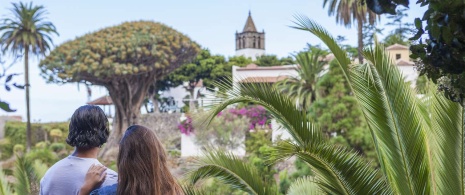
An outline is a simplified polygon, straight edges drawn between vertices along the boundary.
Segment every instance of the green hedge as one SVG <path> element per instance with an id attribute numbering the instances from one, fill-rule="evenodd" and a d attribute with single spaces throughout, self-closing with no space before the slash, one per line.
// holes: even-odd
<path id="1" fill-rule="evenodd" d="M 13 147 L 17 144 L 26 145 L 26 122 L 8 121 L 5 125 L 5 135 L 3 140 L 0 140 L 0 149 L 1 155 L 0 159 L 6 159 L 10 157 L 13 153 Z M 57 143 L 62 143 L 66 144 L 65 141 L 68 135 L 69 131 L 69 122 L 62 122 L 58 123 L 35 123 L 31 124 L 31 146 L 35 146 L 37 143 L 42 142 L 50 143 L 53 142 L 53 138 L 51 138 L 49 132 L 53 129 L 60 129 L 63 134 L 61 138 L 57 139 Z"/>

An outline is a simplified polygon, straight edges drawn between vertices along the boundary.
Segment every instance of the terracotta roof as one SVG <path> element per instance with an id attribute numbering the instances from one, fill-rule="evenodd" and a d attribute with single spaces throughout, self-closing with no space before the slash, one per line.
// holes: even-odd
<path id="1" fill-rule="evenodd" d="M 270 76 L 268 77 L 249 77 L 241 80 L 240 82 L 243 83 L 275 83 L 279 81 L 281 81 L 289 77 L 287 76 L 278 76 L 276 77 Z"/>
<path id="2" fill-rule="evenodd" d="M 237 68 L 238 71 L 251 70 L 285 70 L 296 69 L 296 65 L 288 65 L 270 66 L 259 66 L 255 64 L 250 64 L 245 67 Z"/>
<path id="3" fill-rule="evenodd" d="M 401 59 L 400 59 L 396 61 L 396 65 L 401 66 L 411 66 L 415 64 L 412 62 Z"/>
<path id="4" fill-rule="evenodd" d="M 257 31 L 252 18 L 251 16 L 251 12 L 249 10 L 249 13 L 246 23 L 244 27 L 243 32 L 257 32 Z"/>
<path id="5" fill-rule="evenodd" d="M 386 50 L 409 50 L 409 47 L 407 46 L 402 45 L 398 44 L 393 44 L 395 45 L 392 45 L 386 48 Z"/>
<path id="6" fill-rule="evenodd" d="M 92 105 L 111 105 L 113 104 L 112 100 L 110 96 L 105 96 L 101 97 L 89 102 L 87 102 L 87 104 Z"/>

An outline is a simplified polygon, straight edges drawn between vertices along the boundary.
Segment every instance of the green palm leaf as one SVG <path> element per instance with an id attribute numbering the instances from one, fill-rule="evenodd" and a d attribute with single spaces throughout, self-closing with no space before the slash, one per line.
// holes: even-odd
<path id="1" fill-rule="evenodd" d="M 321 132 L 314 124 L 309 122 L 306 111 L 298 108 L 294 103 L 293 99 L 281 93 L 275 86 L 271 86 L 263 83 L 254 84 L 250 83 L 242 83 L 239 89 L 235 87 L 231 90 L 226 90 L 231 87 L 230 81 L 225 81 L 217 84 L 220 89 L 224 89 L 225 93 L 220 97 L 227 97 L 216 99 L 216 106 L 210 111 L 209 116 L 206 121 L 209 122 L 221 111 L 228 106 L 239 102 L 256 104 L 265 107 L 271 114 L 289 133 L 296 142 L 302 147 L 308 147 L 313 144 L 317 144 L 323 141 L 323 136 Z"/>
<path id="2" fill-rule="evenodd" d="M 429 95 L 426 97 L 431 101 L 429 102 L 430 112 L 431 126 L 429 134 L 435 136 L 429 136 L 432 142 L 434 169 L 432 170 L 438 193 L 443 194 L 464 194 L 464 189 L 463 185 L 464 181 L 463 175 L 464 150 L 463 129 L 463 125 L 462 121 L 463 117 L 463 109 L 461 105 L 455 102 L 448 100 L 443 94 L 436 93 L 436 86 L 431 84 Z"/>
<path id="3" fill-rule="evenodd" d="M 40 178 L 37 175 L 32 162 L 29 160 L 21 156 L 17 156 L 14 174 L 17 180 L 15 186 L 16 194 L 21 195 L 38 194 L 39 192 L 39 182 Z"/>
<path id="4" fill-rule="evenodd" d="M 323 194 L 325 193 L 321 192 L 314 178 L 310 177 L 303 177 L 296 179 L 291 185 L 286 195 L 304 195 L 302 194 L 309 195 L 318 195 Z"/>
<path id="5" fill-rule="evenodd" d="M 377 170 L 375 170 L 358 155 L 341 147 L 334 146 L 328 143 L 323 143 L 308 149 L 304 150 L 291 142 L 280 142 L 275 148 L 275 152 L 272 153 L 271 158 L 275 161 L 287 158 L 291 156 L 296 156 L 310 165 L 317 174 L 315 178 L 316 182 L 322 191 L 328 194 L 393 194 L 384 178 Z"/>
<path id="6" fill-rule="evenodd" d="M 329 48 L 333 52 L 350 84 L 368 123 L 370 127 L 382 169 L 396 192 L 402 194 L 429 194 L 432 187 L 429 169 L 429 163 L 427 143 L 424 130 L 428 127 L 420 110 L 419 101 L 414 95 L 413 91 L 404 81 L 400 72 L 391 62 L 380 46 L 374 50 L 366 50 L 363 55 L 371 63 L 352 67 L 349 66 L 350 62 L 345 54 L 326 30 L 309 19 L 301 16 L 296 19 L 300 22 L 296 28 L 307 30 L 319 37 Z"/>
<path id="7" fill-rule="evenodd" d="M 296 60 L 299 66 L 296 70 L 299 75 L 292 75 L 284 80 L 277 83 L 277 87 L 284 93 L 288 95 L 293 99 L 298 100 L 300 106 L 305 110 L 307 110 L 309 105 L 314 102 L 317 97 L 316 88 L 317 83 L 324 66 L 325 62 L 320 59 L 322 56 L 319 51 L 315 52 L 302 52 L 296 55 Z"/>
<path id="8" fill-rule="evenodd" d="M 12 190 L 8 184 L 8 182 L 7 182 L 5 174 L 0 169 L 0 194 L 5 195 L 9 195 L 13 194 L 12 191 Z"/>
<path id="9" fill-rule="evenodd" d="M 198 168 L 188 173 L 187 179 L 192 185 L 203 179 L 214 177 L 225 183 L 230 185 L 234 188 L 244 191 L 250 194 L 259 195 L 273 195 L 277 194 L 277 188 L 274 181 L 262 181 L 261 177 L 257 169 L 231 154 L 220 152 L 211 152 L 199 161 Z"/>

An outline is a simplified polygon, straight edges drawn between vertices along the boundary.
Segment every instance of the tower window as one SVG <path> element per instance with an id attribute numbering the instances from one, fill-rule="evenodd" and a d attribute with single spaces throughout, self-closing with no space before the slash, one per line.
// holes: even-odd
<path id="1" fill-rule="evenodd" d="M 256 48 L 256 37 L 254 35 L 253 40 L 253 48 Z"/>
<path id="2" fill-rule="evenodd" d="M 401 59 L 401 54 L 396 54 L 396 60 Z"/>
<path id="3" fill-rule="evenodd" d="M 245 45 L 245 35 L 242 39 L 242 48 L 243 48 L 247 47 Z"/>
<path id="4" fill-rule="evenodd" d="M 238 49 L 241 49 L 241 39 L 242 38 L 238 37 L 237 45 Z"/>
<path id="5" fill-rule="evenodd" d="M 258 48 L 261 49 L 261 39 L 262 38 L 258 37 Z"/>

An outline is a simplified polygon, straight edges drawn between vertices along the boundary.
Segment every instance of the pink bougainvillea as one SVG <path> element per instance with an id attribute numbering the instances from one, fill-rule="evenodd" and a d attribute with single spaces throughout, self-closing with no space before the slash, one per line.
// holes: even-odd
<path id="1" fill-rule="evenodd" d="M 233 116 L 249 119 L 249 129 L 264 128 L 271 128 L 271 124 L 268 123 L 270 118 L 266 111 L 264 107 L 260 106 L 248 106 L 246 107 L 238 108 L 234 108 L 228 109 L 218 113 L 217 117 L 224 117 L 225 121 L 232 121 L 231 115 L 225 114 L 222 112 L 229 112 Z M 181 132 L 182 133 L 188 135 L 194 131 L 192 124 L 192 118 L 188 116 L 186 120 L 182 121 L 178 126 Z"/>

